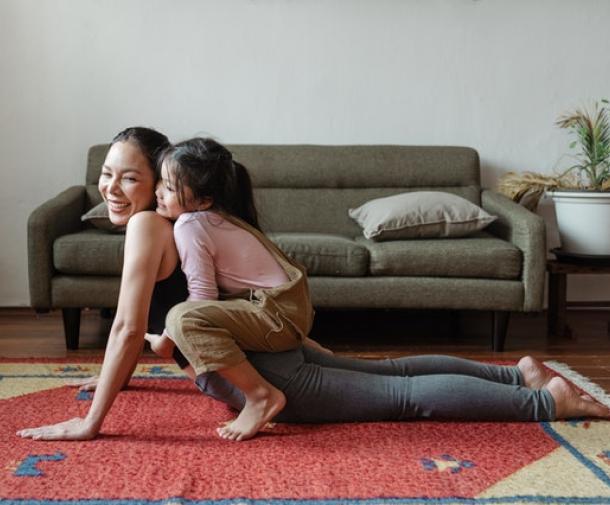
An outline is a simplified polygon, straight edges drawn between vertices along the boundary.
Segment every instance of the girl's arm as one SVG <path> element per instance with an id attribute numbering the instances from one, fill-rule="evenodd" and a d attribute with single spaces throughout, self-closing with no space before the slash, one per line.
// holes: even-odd
<path id="1" fill-rule="evenodd" d="M 189 294 L 188 300 L 196 301 L 201 300 L 217 300 L 219 296 L 219 291 L 216 279 L 216 267 L 214 262 L 213 253 L 210 249 L 214 247 L 214 243 L 203 227 L 194 220 L 182 220 L 178 219 L 173 229 L 175 244 L 181 260 L 181 267 L 187 280 L 187 286 Z"/>
<path id="2" fill-rule="evenodd" d="M 124 263 L 116 317 L 112 326 L 98 383 L 92 404 L 86 418 L 76 418 L 57 424 L 22 430 L 16 433 L 21 436 L 38 440 L 85 440 L 93 438 L 99 433 L 104 419 L 124 383 L 128 380 L 140 353 L 147 324 L 149 307 L 155 283 L 160 274 L 169 247 L 174 248 L 171 224 L 163 218 L 151 212 L 140 212 L 132 217 L 128 224 L 125 242 Z"/>

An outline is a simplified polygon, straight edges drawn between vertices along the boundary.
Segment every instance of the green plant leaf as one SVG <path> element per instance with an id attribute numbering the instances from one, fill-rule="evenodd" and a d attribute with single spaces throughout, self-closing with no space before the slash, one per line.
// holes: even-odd
<path id="1" fill-rule="evenodd" d="M 609 103 L 607 99 L 603 99 L 594 104 L 594 109 L 590 110 L 584 109 L 578 109 L 568 114 L 561 116 L 556 123 L 559 127 L 568 129 L 577 139 L 569 143 L 569 148 L 573 149 L 579 145 L 580 149 L 574 156 L 576 163 L 563 173 L 566 174 L 573 170 L 579 172 L 579 177 L 584 177 L 583 181 L 593 188 L 598 189 L 609 175 L 608 174 L 610 163 L 610 109 L 605 104 Z"/>

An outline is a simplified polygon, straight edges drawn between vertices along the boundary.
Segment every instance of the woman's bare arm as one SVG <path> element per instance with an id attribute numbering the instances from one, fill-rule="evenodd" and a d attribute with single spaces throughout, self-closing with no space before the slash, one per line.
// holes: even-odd
<path id="1" fill-rule="evenodd" d="M 173 247 L 171 224 L 161 217 L 151 212 L 142 212 L 133 216 L 128 224 L 125 242 L 125 257 L 117 310 L 110 334 L 102 367 L 94 398 L 86 418 L 76 418 L 57 424 L 21 430 L 16 434 L 20 436 L 39 440 L 84 440 L 93 438 L 99 433 L 104 419 L 121 388 L 129 379 L 142 348 L 144 335 L 147 328 L 148 313 L 154 285 L 164 265 L 164 261 L 169 247 Z"/>

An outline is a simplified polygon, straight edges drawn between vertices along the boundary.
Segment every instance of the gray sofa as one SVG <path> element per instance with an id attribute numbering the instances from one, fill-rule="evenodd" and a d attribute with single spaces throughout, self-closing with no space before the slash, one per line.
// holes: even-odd
<path id="1" fill-rule="evenodd" d="M 495 192 L 481 189 L 479 159 L 476 150 L 462 147 L 267 145 L 232 145 L 234 157 L 248 167 L 252 175 L 262 227 L 280 247 L 307 267 L 314 306 L 340 308 L 468 309 L 493 311 L 492 347 L 502 351 L 510 312 L 540 311 L 542 307 L 545 265 L 545 235 L 543 219 Z M 28 222 L 29 281 L 32 307 L 39 311 L 62 307 L 68 348 L 77 348 L 81 307 L 116 308 L 122 262 L 124 236 L 95 229 L 83 224 L 79 216 L 101 201 L 97 188 L 97 180 L 108 145 L 96 145 L 89 150 L 85 185 L 71 187 L 34 210 Z M 415 190 L 429 190 L 449 192 L 464 197 L 499 218 L 487 228 L 467 238 L 405 240 L 377 242 L 365 239 L 360 228 L 348 215 L 348 210 L 372 199 Z"/>

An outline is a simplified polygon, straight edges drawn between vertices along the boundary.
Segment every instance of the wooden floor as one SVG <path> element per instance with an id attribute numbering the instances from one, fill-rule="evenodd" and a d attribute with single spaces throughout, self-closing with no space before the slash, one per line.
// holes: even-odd
<path id="1" fill-rule="evenodd" d="M 409 354 L 448 354 L 483 360 L 514 359 L 529 353 L 543 360 L 553 359 L 566 363 L 610 392 L 610 360 L 609 311 L 579 310 L 569 312 L 568 319 L 573 335 L 571 340 L 548 341 L 546 337 L 546 323 L 544 314 L 516 314 L 511 317 L 505 353 L 493 353 L 490 349 L 491 316 L 487 313 L 463 312 L 458 315 L 447 312 L 363 311 L 318 311 L 312 337 L 338 353 L 369 358 L 393 357 Z M 60 311 L 38 316 L 31 309 L 0 309 L 0 357 L 75 357 L 100 354 L 103 350 L 111 321 L 100 316 L 99 311 L 84 311 L 81 324 L 81 342 L 79 351 L 66 351 Z"/>

